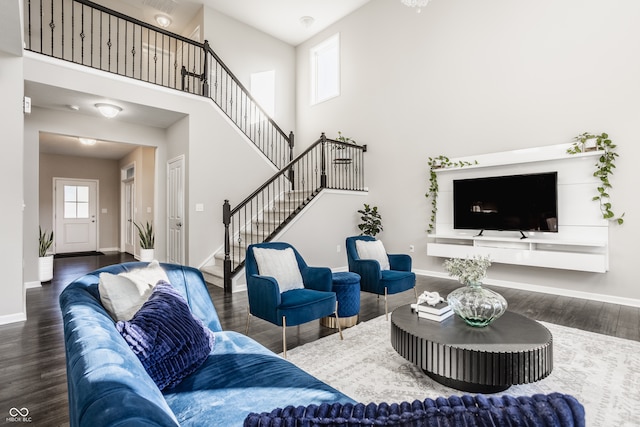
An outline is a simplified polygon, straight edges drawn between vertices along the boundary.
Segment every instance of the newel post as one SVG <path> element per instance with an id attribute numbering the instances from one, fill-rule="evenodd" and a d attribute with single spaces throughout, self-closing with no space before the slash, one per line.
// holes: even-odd
<path id="1" fill-rule="evenodd" d="M 288 143 L 289 147 L 289 165 L 293 159 L 294 138 L 294 134 L 292 130 L 289 135 L 289 139 Z M 295 190 L 295 182 L 294 180 L 295 176 L 295 172 L 292 165 L 290 165 L 288 173 L 288 178 L 290 183 L 290 187 L 292 191 Z"/>
<path id="2" fill-rule="evenodd" d="M 229 227 L 231 219 L 231 211 L 229 201 L 225 199 L 223 206 L 223 222 L 225 231 L 224 232 L 224 260 L 223 264 L 224 278 L 224 293 L 231 293 L 232 289 L 231 271 L 230 246 L 230 242 Z"/>
<path id="3" fill-rule="evenodd" d="M 326 162 L 326 147 L 327 139 L 324 131 L 321 135 L 321 169 L 320 184 L 321 188 L 327 188 Z"/>
<path id="4" fill-rule="evenodd" d="M 204 59 L 203 69 L 203 73 L 201 77 L 202 81 L 203 96 L 210 97 L 209 90 L 208 75 L 209 75 L 208 71 L 209 57 L 210 46 L 208 40 L 205 40 L 203 45 Z"/>

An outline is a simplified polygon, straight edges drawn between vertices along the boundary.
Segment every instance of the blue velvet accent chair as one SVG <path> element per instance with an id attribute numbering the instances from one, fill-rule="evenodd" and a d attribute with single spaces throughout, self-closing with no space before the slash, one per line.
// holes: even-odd
<path id="1" fill-rule="evenodd" d="M 361 290 L 383 296 L 385 301 L 385 316 L 388 320 L 388 307 L 387 296 L 413 289 L 417 299 L 417 291 L 415 287 L 416 279 L 415 273 L 411 272 L 412 266 L 412 260 L 410 256 L 406 254 L 387 254 L 390 268 L 386 270 L 381 269 L 379 261 L 371 259 L 362 259 L 359 255 L 357 249 L 356 241 L 360 240 L 365 241 L 376 241 L 375 237 L 363 235 L 361 236 L 354 236 L 346 238 L 346 248 L 349 271 L 361 275 Z"/>
<path id="2" fill-rule="evenodd" d="M 247 248 L 245 264 L 248 298 L 248 311 L 245 335 L 248 335 L 251 316 L 255 316 L 278 326 L 282 327 L 283 355 L 286 359 L 286 327 L 300 325 L 333 314 L 338 318 L 336 293 L 332 291 L 332 271 L 326 267 L 312 267 L 308 266 L 297 250 L 289 244 L 284 242 L 269 242 L 251 245 Z M 291 248 L 295 255 L 299 271 L 302 277 L 304 288 L 292 289 L 281 293 L 278 281 L 273 277 L 260 274 L 254 251 L 255 248 L 283 250 Z M 341 328 L 339 327 L 339 337 L 343 339 Z"/>

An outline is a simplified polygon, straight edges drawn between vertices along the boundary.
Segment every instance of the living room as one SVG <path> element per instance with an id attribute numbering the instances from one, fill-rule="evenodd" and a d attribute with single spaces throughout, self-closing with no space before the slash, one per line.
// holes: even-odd
<path id="1" fill-rule="evenodd" d="M 347 231 L 356 232 L 357 210 L 365 201 L 378 206 L 384 217 L 385 230 L 382 236 L 390 251 L 404 252 L 414 245 L 414 267 L 425 274 L 444 275 L 440 259 L 426 256 L 429 207 L 425 195 L 428 178 L 427 158 L 441 154 L 465 157 L 566 143 L 581 132 L 607 132 L 618 146 L 620 155 L 612 182 L 614 207 L 625 214 L 625 224 L 609 226 L 610 270 L 604 274 L 495 264 L 488 275 L 491 279 L 514 288 L 547 291 L 638 307 L 640 294 L 633 280 L 635 238 L 638 234 L 638 202 L 632 184 L 640 181 L 629 160 L 639 154 L 632 142 L 632 125 L 638 120 L 638 39 L 637 20 L 640 6 L 631 0 L 611 2 L 549 1 L 526 4 L 503 1 L 483 2 L 434 0 L 419 14 L 395 2 L 375 0 L 296 47 L 280 45 L 293 64 L 287 73 L 295 75 L 284 97 L 295 98 L 296 110 L 285 115 L 283 128 L 294 127 L 300 151 L 325 131 L 332 137 L 339 131 L 368 146 L 366 171 L 369 194 L 336 207 L 336 200 L 345 200 L 343 195 L 331 195 L 312 216 L 301 220 L 282 238 L 293 242 L 312 264 L 345 267 L 345 255 L 336 251 Z M 35 265 L 35 232 L 38 222 L 29 182 L 36 172 L 26 156 L 24 164 L 13 164 L 2 172 L 6 182 L 22 176 L 24 184 L 8 191 L 8 208 L 2 214 L 6 224 L 24 224 L 8 231 L 3 243 L 3 267 L 7 272 L 7 298 L 0 313 L 6 320 L 25 310 L 23 283 L 33 280 Z M 259 184 L 245 186 L 234 197 L 230 189 L 211 196 L 209 177 L 202 172 L 211 167 L 206 159 L 212 157 L 206 148 L 191 146 L 189 155 L 194 161 L 190 168 L 189 206 L 203 201 L 207 210 L 203 216 L 192 212 L 188 264 L 200 265 L 221 242 L 212 247 L 197 237 L 221 235 L 219 206 L 225 197 L 241 198 Z M 341 96 L 311 107 L 308 94 L 308 49 L 339 31 L 341 42 Z M 22 81 L 22 59 L 5 56 L 0 60 L 20 77 L 1 83 L 8 95 L 1 103 L 7 127 L 7 154 L 18 159 L 34 148 L 23 147 L 24 118 L 15 112 L 14 104 L 22 102 L 22 93 L 16 93 L 16 81 Z M 188 121 L 166 132 L 174 147 L 184 134 L 208 132 L 192 122 L 209 120 L 193 112 Z M 113 86 L 102 87 L 94 82 L 102 78 L 91 76 L 74 82 L 78 89 L 108 97 Z M 229 66 L 241 75 L 246 74 L 240 55 L 250 56 L 255 46 L 245 46 L 247 53 L 227 54 Z M 212 46 L 221 52 L 233 50 L 233 39 L 220 39 L 220 49 L 211 37 Z M 167 96 L 160 104 L 167 106 L 175 101 L 167 95 L 149 95 L 152 89 L 140 88 L 152 99 Z M 121 98 L 135 102 L 143 97 L 120 89 Z M 128 139 L 103 130 L 106 139 L 121 141 Z M 161 162 L 178 153 L 167 147 Z M 325 233 L 332 224 L 342 224 L 333 235 Z M 241 156 L 245 148 L 228 153 L 229 157 Z M 239 140 L 232 131 L 221 139 Z M 162 215 L 162 200 L 158 201 L 158 216 Z M 266 166 L 257 175 L 269 175 Z M 240 32 L 244 25 L 231 21 Z M 225 168 L 221 160 L 214 168 Z M 45 71 L 58 70 L 55 64 Z M 56 82 L 55 71 L 49 78 Z"/>
<path id="2" fill-rule="evenodd" d="M 598 4 L 538 4 L 529 8 L 499 3 L 485 5 L 433 3 L 421 13 L 380 2 L 371 2 L 294 49 L 238 22 L 211 12 L 213 16 L 239 32 L 244 29 L 252 42 L 262 36 L 264 43 L 247 43 L 265 51 L 286 50 L 275 56 L 279 69 L 286 69 L 295 56 L 295 88 L 284 86 L 279 105 L 295 94 L 297 113 L 286 111 L 282 120 L 285 129 L 295 121 L 296 140 L 300 150 L 317 139 L 321 132 L 341 132 L 368 146 L 367 161 L 368 197 L 353 202 L 340 213 L 329 203 L 321 216 L 331 224 L 349 217 L 347 229 L 355 227 L 356 209 L 365 201 L 379 206 L 387 224 L 385 239 L 391 250 L 404 251 L 412 244 L 417 252 L 415 268 L 429 274 L 443 274 L 439 259 L 426 256 L 429 202 L 424 198 L 428 176 L 426 162 L 429 156 L 471 157 L 482 154 L 567 143 L 580 132 L 607 132 L 619 147 L 620 156 L 612 182 L 612 197 L 619 211 L 625 212 L 625 225 L 609 227 L 610 270 L 604 274 L 496 265 L 489 278 L 518 287 L 539 289 L 637 306 L 638 293 L 631 281 L 635 201 L 626 182 L 634 182 L 633 168 L 625 167 L 635 148 L 624 141 L 635 113 L 633 99 L 635 63 L 632 54 L 630 18 L 637 11 L 631 2 L 618 2 L 615 7 Z M 228 189 L 213 197 L 208 190 L 203 170 L 210 169 L 211 150 L 191 142 L 189 199 L 206 204 L 208 216 L 189 211 L 193 233 L 188 241 L 188 264 L 201 265 L 218 246 L 204 245 L 195 236 L 205 234 L 221 236 L 218 220 L 220 201 L 231 196 Z M 341 96 L 311 107 L 308 98 L 308 49 L 339 31 L 341 35 Z M 309 235 L 308 223 L 301 222 L 290 238 L 325 242 L 320 250 L 314 243 L 310 261 L 335 267 L 345 266 L 343 258 L 336 250 L 345 231 L 340 229 L 334 237 Z M 233 39 L 219 37 L 221 54 L 240 77 L 248 74 L 242 55 L 232 53 Z M 37 228 L 38 218 L 27 212 L 23 240 L 26 265 L 35 265 L 34 246 L 28 228 Z M 92 75 L 78 76 L 82 71 L 75 70 L 70 78 L 79 89 L 94 93 L 105 84 Z M 191 118 L 177 141 L 190 131 L 190 139 L 206 133 L 197 117 L 201 108 L 192 108 Z M 37 68 L 57 85 L 60 65 L 40 65 L 25 70 L 33 74 Z M 103 139 L 127 142 L 141 140 L 106 132 Z M 238 200 L 257 186 L 252 183 L 238 189 Z M 404 165 L 395 173 L 370 173 L 379 170 L 397 170 L 391 159 Z M 585 58 L 607 58 L 607 64 L 600 62 L 585 64 Z M 24 197 L 28 211 L 33 193 L 28 187 Z M 73 135 L 72 120 L 58 120 Z M 227 132 L 220 140 L 237 140 L 233 132 Z M 31 161 L 24 164 L 27 175 L 34 173 Z M 250 68 L 257 69 L 262 55 L 257 55 Z M 133 98 L 140 103 L 147 96 L 160 97 L 146 93 Z M 27 267 L 23 283 L 34 280 Z M 255 175 L 268 176 L 270 170 L 264 167 Z M 130 85 L 119 91 L 132 97 Z M 22 306 L 19 296 L 10 306 Z M 249 163 L 245 170 L 255 170 L 255 163 Z M 163 105 L 177 105 L 173 98 Z M 114 93 L 113 87 L 107 87 L 104 93 Z M 159 226 L 159 242 L 165 239 Z M 220 162 L 215 169 L 222 170 L 225 162 Z M 243 156 L 242 150 L 229 156 Z M 394 191 L 401 184 L 405 191 Z M 229 176 L 230 169 L 219 175 Z"/>

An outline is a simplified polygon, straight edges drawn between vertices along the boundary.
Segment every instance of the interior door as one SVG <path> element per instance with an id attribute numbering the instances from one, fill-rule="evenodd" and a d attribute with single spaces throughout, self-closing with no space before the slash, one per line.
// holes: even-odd
<path id="1" fill-rule="evenodd" d="M 97 219 L 98 181 L 92 180 L 82 180 L 59 178 L 54 178 L 55 221 L 55 253 L 63 253 L 93 251 L 97 251 Z"/>
<path id="2" fill-rule="evenodd" d="M 167 167 L 167 207 L 168 217 L 167 262 L 179 264 L 184 264 L 185 254 L 185 235 L 184 230 L 185 222 L 184 215 L 185 205 L 184 162 L 184 156 L 180 156 L 169 161 Z"/>
<path id="3" fill-rule="evenodd" d="M 135 182 L 132 178 L 124 182 L 124 232 L 125 252 L 134 255 L 136 236 L 136 231 L 134 225 L 135 189 Z"/>

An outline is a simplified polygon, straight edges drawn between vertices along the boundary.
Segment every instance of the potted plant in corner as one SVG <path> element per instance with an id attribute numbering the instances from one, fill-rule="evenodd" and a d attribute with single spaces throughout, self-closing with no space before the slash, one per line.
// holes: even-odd
<path id="1" fill-rule="evenodd" d="M 147 262 L 151 262 L 154 258 L 154 247 L 155 239 L 154 235 L 153 226 L 148 222 L 146 222 L 144 228 L 134 222 L 134 226 L 138 229 L 141 250 L 140 253 L 140 261 Z"/>
<path id="2" fill-rule="evenodd" d="M 49 282 L 53 277 L 53 254 L 46 254 L 52 245 L 54 236 L 53 231 L 49 234 L 40 227 L 39 228 L 39 260 L 38 269 L 40 282 Z"/>
<path id="3" fill-rule="evenodd" d="M 372 209 L 368 204 L 364 204 L 364 208 L 356 211 L 361 214 L 361 219 L 362 223 L 357 226 L 362 231 L 361 235 L 376 236 L 383 228 L 381 221 L 381 216 L 376 205 Z"/>

